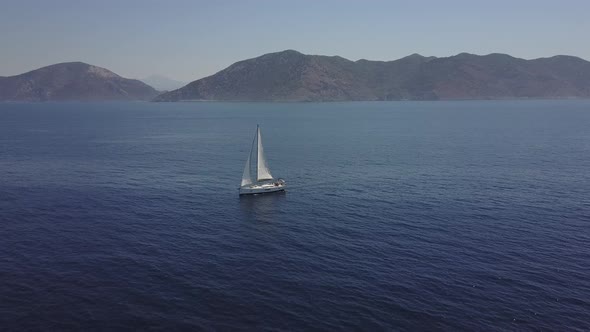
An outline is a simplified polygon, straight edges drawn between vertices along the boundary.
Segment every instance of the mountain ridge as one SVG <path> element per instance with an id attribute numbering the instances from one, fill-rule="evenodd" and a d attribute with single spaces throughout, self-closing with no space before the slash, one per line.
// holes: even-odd
<path id="1" fill-rule="evenodd" d="M 32 102 L 55 101 L 89 101 L 112 100 L 151 100 L 159 93 L 150 86 L 138 80 L 124 78 L 107 69 L 78 61 L 54 64 L 36 69 L 17 75 L 5 77 L 0 77 L 0 101 L 28 101 Z"/>
<path id="2" fill-rule="evenodd" d="M 353 61 L 338 56 L 306 55 L 294 50 L 286 50 L 239 61 L 213 75 L 191 82 L 182 88 L 159 95 L 154 101 L 210 100 L 231 101 L 360 101 L 383 100 L 412 100 L 546 98 L 590 98 L 590 62 L 578 57 L 563 55 L 527 60 L 500 53 L 478 55 L 464 52 L 450 57 L 423 56 L 416 53 L 393 61 L 378 61 L 362 59 Z"/>

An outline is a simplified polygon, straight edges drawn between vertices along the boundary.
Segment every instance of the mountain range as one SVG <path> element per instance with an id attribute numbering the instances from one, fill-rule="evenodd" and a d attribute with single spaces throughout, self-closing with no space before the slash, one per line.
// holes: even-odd
<path id="1" fill-rule="evenodd" d="M 427 57 L 415 54 L 393 61 L 375 61 L 363 60 L 353 61 L 337 56 L 305 55 L 292 49 L 280 52 L 267 54 L 255 58 L 237 62 L 215 74 L 192 82 L 182 88 L 159 95 L 154 101 L 211 100 L 240 101 L 346 101 L 413 100 L 482 99 L 555 98 L 590 98 L 590 62 L 576 57 L 563 55 L 529 60 L 517 58 L 504 54 L 477 55 L 464 53 L 448 57 Z"/>
<path id="2" fill-rule="evenodd" d="M 160 94 L 153 87 L 138 80 L 124 78 L 106 69 L 80 62 L 71 62 L 52 65 L 14 76 L 0 78 L 0 101 L 52 101 L 145 100 L 168 101 L 205 100 L 234 101 L 368 101 L 393 100 L 517 99 L 526 98 L 590 98 L 590 62 L 577 57 L 564 55 L 528 60 L 517 58 L 504 54 L 478 55 L 463 53 L 448 57 L 427 57 L 415 54 L 393 61 L 350 60 L 337 56 L 306 55 L 291 49 L 237 62 L 211 76 L 196 80 L 178 89 Z M 152 77 L 145 80 L 154 82 L 163 91 L 163 83 L 170 88 L 178 87 L 183 83 L 160 77 Z"/>
<path id="3" fill-rule="evenodd" d="M 152 100 L 158 93 L 154 88 L 138 80 L 124 78 L 106 69 L 80 62 L 69 62 L 51 65 L 18 75 L 7 77 L 0 77 L 0 101 L 30 101 L 34 102 L 47 101 L 74 101 L 123 100 Z"/>

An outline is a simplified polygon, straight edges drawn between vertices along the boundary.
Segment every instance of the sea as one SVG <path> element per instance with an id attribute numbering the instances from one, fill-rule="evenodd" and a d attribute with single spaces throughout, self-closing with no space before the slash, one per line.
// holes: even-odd
<path id="1" fill-rule="evenodd" d="M 209 331 L 530 331 L 590 331 L 590 100 L 522 100 L 518 101 L 355 102 L 341 103 L 108 102 L 96 103 L 0 103 L 0 331 L 116 331 L 120 330 Z M 238 188 L 258 123 L 261 129 L 267 162 L 273 175 L 287 180 L 286 193 L 239 197 Z"/>

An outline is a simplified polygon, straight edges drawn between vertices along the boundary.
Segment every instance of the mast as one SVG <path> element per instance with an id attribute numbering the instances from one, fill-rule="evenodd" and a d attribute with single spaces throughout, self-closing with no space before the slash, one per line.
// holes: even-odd
<path id="1" fill-rule="evenodd" d="M 269 169 L 265 158 L 264 153 L 261 136 L 261 132 L 259 127 L 257 124 L 257 139 L 258 143 L 257 150 L 257 181 L 273 179 Z"/>

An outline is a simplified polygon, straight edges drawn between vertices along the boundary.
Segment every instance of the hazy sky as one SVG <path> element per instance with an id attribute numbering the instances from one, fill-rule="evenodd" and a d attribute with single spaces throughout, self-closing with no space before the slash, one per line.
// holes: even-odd
<path id="1" fill-rule="evenodd" d="M 307 54 L 339 55 L 349 59 L 393 60 L 413 53 L 438 56 L 448 56 L 463 52 L 482 54 L 498 52 L 525 58 L 543 57 L 559 54 L 568 54 L 590 59 L 590 0 L 539 0 L 535 1 L 513 0 L 478 1 L 474 0 L 386 1 L 339 0 L 291 1 L 193 1 L 57 0 L 21 1 L 0 0 L 0 76 L 14 75 L 50 64 L 68 61 L 81 61 L 107 68 L 125 77 L 142 78 L 156 73 L 184 81 L 190 81 L 215 73 L 236 61 L 286 49 L 294 49 Z"/>

